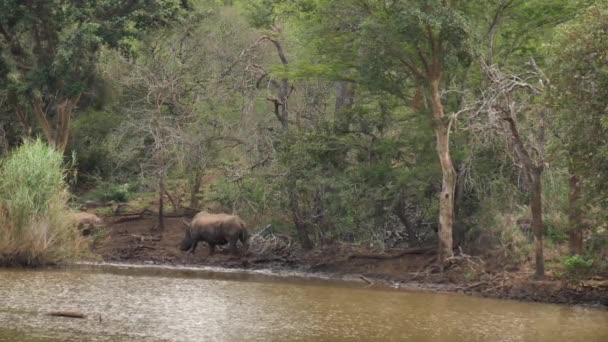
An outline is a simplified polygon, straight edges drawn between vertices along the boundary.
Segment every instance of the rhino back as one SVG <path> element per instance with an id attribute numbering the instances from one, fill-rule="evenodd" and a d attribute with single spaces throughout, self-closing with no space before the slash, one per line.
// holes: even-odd
<path id="1" fill-rule="evenodd" d="M 74 214 L 74 217 L 78 225 L 86 224 L 99 225 L 103 224 L 103 221 L 97 216 L 93 214 L 84 212 L 79 212 Z"/>

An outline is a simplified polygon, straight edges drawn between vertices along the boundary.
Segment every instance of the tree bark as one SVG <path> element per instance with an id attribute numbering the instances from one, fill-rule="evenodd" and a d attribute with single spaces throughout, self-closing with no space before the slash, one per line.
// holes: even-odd
<path id="1" fill-rule="evenodd" d="M 343 81 L 339 81 L 336 85 L 336 99 L 335 106 L 334 119 L 336 123 L 336 128 L 339 133 L 347 132 L 349 129 L 349 121 L 347 116 L 345 115 L 347 111 L 351 110 L 354 104 L 354 100 L 355 84 Z"/>
<path id="2" fill-rule="evenodd" d="M 578 175 L 571 173 L 569 180 L 568 214 L 569 226 L 569 247 L 571 255 L 582 255 L 584 250 L 583 241 L 583 229 L 580 205 L 581 193 L 581 185 Z"/>
<path id="3" fill-rule="evenodd" d="M 540 277 L 544 276 L 544 267 L 543 244 L 543 230 L 542 207 L 542 169 L 538 168 L 534 168 L 531 172 L 531 181 L 530 204 L 532 215 L 532 226 L 534 234 L 535 250 L 536 276 Z"/>
<path id="4" fill-rule="evenodd" d="M 454 212 L 454 199 L 456 180 L 456 173 L 451 159 L 449 147 L 449 132 L 446 123 L 444 122 L 445 116 L 439 90 L 439 79 L 437 78 L 430 81 L 431 98 L 433 115 L 434 127 L 437 143 L 436 147 L 442 171 L 442 188 L 439 201 L 439 225 L 438 236 L 439 240 L 438 257 L 439 262 L 443 265 L 446 259 L 453 256 L 453 234 Z"/>
<path id="5" fill-rule="evenodd" d="M 202 184 L 202 176 L 200 173 L 196 173 L 194 176 L 190 197 L 190 203 L 189 207 L 194 209 L 198 208 L 199 202 L 198 195 L 200 191 L 200 188 Z"/>
<path id="6" fill-rule="evenodd" d="M 158 224 L 159 230 L 163 231 L 164 229 L 164 198 L 165 188 L 164 179 L 164 175 L 161 173 L 158 184 L 159 186 L 159 203 L 158 220 Z"/>
<path id="7" fill-rule="evenodd" d="M 404 226 L 408 237 L 408 245 L 410 246 L 418 244 L 418 240 L 415 233 L 414 228 L 414 223 L 411 221 L 406 212 L 407 202 L 404 191 L 400 191 L 398 200 L 396 205 L 394 208 L 394 212 Z"/>
<path id="8" fill-rule="evenodd" d="M 512 138 L 517 156 L 523 163 L 527 181 L 530 189 L 530 205 L 532 213 L 532 226 L 534 234 L 535 248 L 536 275 L 540 277 L 544 276 L 543 240 L 542 239 L 543 229 L 542 206 L 542 175 L 544 162 L 540 161 L 535 164 L 525 146 L 522 138 L 519 132 L 511 99 L 511 96 L 506 96 L 508 104 L 510 109 L 505 113 L 509 116 L 504 118 L 508 125 Z"/>
<path id="9" fill-rule="evenodd" d="M 79 101 L 81 95 L 79 93 L 77 96 L 70 98 L 66 98 L 59 102 L 55 109 L 56 118 L 54 123 L 49 120 L 48 113 L 42 98 L 39 96 L 34 96 L 33 101 L 33 107 L 36 118 L 40 125 L 44 133 L 48 143 L 59 151 L 63 153 L 69 140 L 70 124 L 73 111 Z"/>
<path id="10" fill-rule="evenodd" d="M 279 120 L 282 126 L 283 131 L 287 131 L 289 128 L 289 122 L 288 99 L 291 93 L 291 89 L 288 77 L 283 77 L 280 81 L 278 88 L 278 101 L 275 101 L 275 114 Z M 277 53 L 282 64 L 286 67 L 290 64 L 287 58 L 280 40 L 268 38 L 274 45 L 277 51 Z M 297 123 L 299 127 L 299 117 Z"/>
<path id="11" fill-rule="evenodd" d="M 305 222 L 303 222 L 296 193 L 292 192 L 290 194 L 290 205 L 293 217 L 294 224 L 296 228 L 297 234 L 301 245 L 304 250 L 311 250 L 313 247 L 313 243 L 308 234 L 308 228 Z"/>

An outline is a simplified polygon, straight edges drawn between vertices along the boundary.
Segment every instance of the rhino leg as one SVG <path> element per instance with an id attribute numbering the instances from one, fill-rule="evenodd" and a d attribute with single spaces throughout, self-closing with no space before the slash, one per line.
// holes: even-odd
<path id="1" fill-rule="evenodd" d="M 189 251 L 190 254 L 194 254 L 196 248 L 198 243 L 198 241 L 195 241 L 192 245 L 190 250 Z"/>
<path id="2" fill-rule="evenodd" d="M 230 240 L 230 250 L 233 255 L 237 255 L 238 254 L 237 247 L 237 242 L 238 238 L 234 238 Z"/>
<path id="3" fill-rule="evenodd" d="M 209 244 L 209 255 L 213 255 L 215 252 L 215 244 Z"/>

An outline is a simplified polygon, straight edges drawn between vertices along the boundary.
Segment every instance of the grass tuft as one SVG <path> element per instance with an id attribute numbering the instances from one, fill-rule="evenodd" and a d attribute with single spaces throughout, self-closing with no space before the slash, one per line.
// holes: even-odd
<path id="1" fill-rule="evenodd" d="M 85 254 L 86 242 L 80 235 L 73 217 L 70 213 L 67 204 L 69 197 L 65 180 L 66 171 L 64 167 L 62 155 L 39 140 L 26 142 L 10 154 L 2 163 L 0 169 L 0 264 L 11 266 L 36 266 L 54 264 L 76 258 Z"/>

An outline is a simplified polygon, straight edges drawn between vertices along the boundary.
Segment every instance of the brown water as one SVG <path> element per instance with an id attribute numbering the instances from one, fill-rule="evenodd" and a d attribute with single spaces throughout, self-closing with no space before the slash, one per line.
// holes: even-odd
<path id="1" fill-rule="evenodd" d="M 253 274 L 195 272 L 190 270 L 165 270 L 80 268 L 67 270 L 0 270 L 0 341 L 422 341 L 468 342 L 473 341 L 608 341 L 608 312 L 598 309 L 483 299 L 457 295 L 365 289 L 350 285 L 321 282 L 270 279 Z M 85 320 L 46 316 L 50 311 L 76 311 L 89 315 Z"/>

